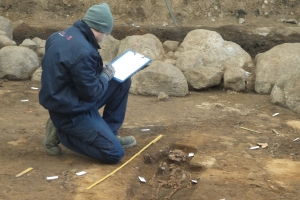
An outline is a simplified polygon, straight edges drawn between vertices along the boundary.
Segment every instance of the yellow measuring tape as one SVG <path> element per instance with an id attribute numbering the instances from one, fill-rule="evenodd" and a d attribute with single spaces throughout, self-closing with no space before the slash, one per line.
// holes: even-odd
<path id="1" fill-rule="evenodd" d="M 33 167 L 32 169 L 31 167 L 27 169 L 16 175 L 16 177 L 19 177 L 27 173 L 33 169 Z"/>
<path id="2" fill-rule="evenodd" d="M 126 165 L 136 157 L 143 151 L 147 148 L 152 144 L 153 144 L 159 140 L 162 136 L 163 135 L 159 135 L 157 138 L 152 141 L 146 146 L 137 153 L 122 165 L 112 172 L 104 177 L 100 180 L 96 182 L 87 188 L 88 189 L 92 188 L 93 187 L 101 182 L 107 178 L 112 175 L 116 172 L 122 168 Z"/>

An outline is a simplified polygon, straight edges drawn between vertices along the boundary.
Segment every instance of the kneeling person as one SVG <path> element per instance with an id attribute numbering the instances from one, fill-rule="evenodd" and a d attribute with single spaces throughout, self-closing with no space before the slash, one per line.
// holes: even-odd
<path id="1" fill-rule="evenodd" d="M 39 95 L 39 101 L 42 106 L 49 111 L 50 118 L 47 122 L 46 127 L 46 134 L 42 143 L 46 151 L 50 155 L 60 155 L 62 150 L 58 145 L 60 143 L 71 150 L 83 155 L 94 158 L 104 163 L 117 163 L 124 157 L 124 149 L 137 145 L 134 136 L 118 137 L 118 131 L 124 121 L 129 91 L 131 84 L 131 78 L 121 83 L 112 79 L 115 72 L 112 65 L 103 66 L 102 56 L 97 52 L 100 47 L 98 43 L 102 41 L 112 31 L 113 25 L 113 18 L 109 6 L 105 3 L 90 7 L 82 20 L 77 21 L 70 27 L 63 31 L 57 32 L 53 34 L 47 39 L 46 44 L 45 55 L 42 61 L 42 75 L 41 82 L 42 86 Z M 103 115 L 101 116 L 98 110 L 104 106 Z"/>

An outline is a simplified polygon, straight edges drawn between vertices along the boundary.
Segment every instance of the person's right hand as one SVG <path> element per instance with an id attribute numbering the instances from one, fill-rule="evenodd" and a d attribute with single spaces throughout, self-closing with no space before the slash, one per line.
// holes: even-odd
<path id="1" fill-rule="evenodd" d="M 104 67 L 102 72 L 101 75 L 107 79 L 109 81 L 112 79 L 115 73 L 115 71 L 114 67 L 110 64 L 109 64 Z"/>

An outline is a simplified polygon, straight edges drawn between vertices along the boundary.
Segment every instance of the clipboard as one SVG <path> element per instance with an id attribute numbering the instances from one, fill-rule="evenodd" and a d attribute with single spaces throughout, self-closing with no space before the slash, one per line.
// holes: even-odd
<path id="1" fill-rule="evenodd" d="M 139 70 L 146 66 L 146 65 L 152 61 L 152 59 L 143 55 L 132 50 L 128 50 L 125 52 L 113 61 L 110 64 L 114 67 L 115 71 L 115 73 L 113 79 L 119 82 L 123 82 L 124 81 L 128 78 L 130 77 Z"/>

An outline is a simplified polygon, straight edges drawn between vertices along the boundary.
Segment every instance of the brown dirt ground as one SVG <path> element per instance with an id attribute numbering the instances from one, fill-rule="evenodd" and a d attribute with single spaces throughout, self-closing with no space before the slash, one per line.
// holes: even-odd
<path id="1" fill-rule="evenodd" d="M 300 168 L 300 140 L 293 142 L 299 135 L 297 124 L 293 127 L 287 125 L 288 122 L 299 121 L 299 115 L 269 102 L 269 96 L 250 93 L 238 93 L 222 90 L 217 88 L 200 92 L 193 92 L 186 97 L 180 98 L 171 97 L 166 101 L 157 101 L 157 97 L 149 97 L 130 95 L 125 123 L 120 132 L 121 135 L 134 135 L 139 143 L 136 147 L 126 150 L 126 155 L 120 164 L 114 165 L 104 165 L 94 160 L 74 153 L 63 147 L 63 154 L 58 157 L 48 156 L 44 151 L 41 144 L 44 133 L 45 123 L 48 117 L 47 111 L 38 104 L 38 90 L 31 90 L 31 86 L 39 88 L 41 84 L 29 81 L 16 82 L 6 81 L 1 84 L 0 91 L 0 129 L 1 133 L 0 148 L 0 163 L 1 167 L 0 178 L 0 199 L 128 199 L 218 199 L 298 199 L 299 195 Z M 164 135 L 160 140 L 150 146 L 133 160 L 114 174 L 90 189 L 85 189 L 121 166 L 160 134 Z M 185 154 L 195 152 L 194 158 L 182 156 L 183 161 L 172 161 L 167 157 L 178 150 L 182 150 Z M 256 147 L 257 143 L 267 143 L 268 147 L 264 149 L 250 150 L 251 145 Z M 30 167 L 34 169 L 17 179 L 15 175 Z M 47 181 L 47 176 L 58 176 L 57 180 Z M 78 177 L 75 173 L 81 171 L 87 171 L 85 175 Z M 143 183 L 139 181 L 138 176 L 144 177 L 148 182 Z M 191 184 L 190 179 L 198 180 L 198 184 Z M 244 127 L 261 133 L 248 131 L 239 127 Z M 142 132 L 143 127 L 151 130 Z M 29 102 L 20 102 L 27 98 Z M 275 135 L 273 128 L 279 133 Z M 275 118 L 273 113 L 279 113 Z"/>

